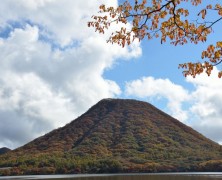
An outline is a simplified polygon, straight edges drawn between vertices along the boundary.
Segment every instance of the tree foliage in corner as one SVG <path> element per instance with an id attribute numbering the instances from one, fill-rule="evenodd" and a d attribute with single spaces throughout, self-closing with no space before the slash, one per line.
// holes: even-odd
<path id="1" fill-rule="evenodd" d="M 145 38 L 149 40 L 153 38 L 160 38 L 162 44 L 168 40 L 174 45 L 183 45 L 187 43 L 192 43 L 197 44 L 200 42 L 206 42 L 208 35 L 212 33 L 214 24 L 215 24 L 222 20 L 222 8 L 221 4 L 214 4 L 210 1 L 211 4 L 207 5 L 196 14 L 195 20 L 191 19 L 194 17 L 186 7 L 193 7 L 197 8 L 204 5 L 201 0 L 134 0 L 129 1 L 127 0 L 116 7 L 107 7 L 101 4 L 99 14 L 92 16 L 92 21 L 87 23 L 89 27 L 93 27 L 100 33 L 104 33 L 105 29 L 107 29 L 114 23 L 121 23 L 121 29 L 112 33 L 107 41 L 111 43 L 117 43 L 123 47 L 127 44 L 131 44 L 136 39 L 141 40 Z M 190 75 L 194 77 L 199 74 L 206 72 L 209 77 L 215 65 L 216 66 L 222 62 L 222 41 L 219 41 L 214 44 L 210 44 L 207 49 L 203 51 L 201 57 L 204 61 L 202 63 L 198 62 L 196 63 L 188 62 L 183 64 L 179 64 L 179 68 L 184 68 L 183 72 L 184 76 Z M 130 21 L 132 22 L 132 28 L 126 28 L 125 24 Z M 218 77 L 222 78 L 222 71 L 218 73 Z M 211 20 L 213 16 L 215 19 Z"/>

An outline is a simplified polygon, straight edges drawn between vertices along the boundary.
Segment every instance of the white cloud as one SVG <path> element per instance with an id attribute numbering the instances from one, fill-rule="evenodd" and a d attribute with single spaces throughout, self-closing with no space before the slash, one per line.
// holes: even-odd
<path id="1" fill-rule="evenodd" d="M 171 115 L 189 125 L 211 139 L 218 142 L 222 142 L 222 118 L 222 110 L 221 105 L 222 99 L 222 95 L 221 91 L 222 87 L 222 82 L 217 75 L 218 71 L 215 67 L 215 69 L 210 77 L 204 74 L 199 75 L 196 78 L 188 77 L 186 81 L 192 84 L 194 88 L 191 92 L 187 90 L 181 86 L 175 84 L 168 79 L 155 79 L 152 77 L 145 77 L 126 83 L 126 95 L 131 96 L 142 98 L 147 98 L 151 101 L 153 97 L 158 103 L 158 99 L 163 98 L 167 100 L 167 109 L 164 109 Z M 184 107 L 183 105 L 187 105 Z"/>
<path id="2" fill-rule="evenodd" d="M 186 121 L 188 117 L 187 112 L 183 110 L 182 109 L 182 104 L 183 102 L 188 100 L 189 98 L 188 93 L 182 86 L 174 84 L 168 79 L 155 79 L 152 77 L 143 77 L 143 78 L 129 82 L 126 85 L 126 94 L 129 95 L 133 95 L 142 98 L 153 98 L 153 97 L 157 99 L 160 98 L 164 98 L 168 100 L 167 106 L 170 114 L 174 116 L 176 118 L 182 121 Z"/>
<path id="3" fill-rule="evenodd" d="M 70 45 L 71 41 L 79 41 L 90 36 L 94 36 L 95 34 L 93 29 L 89 30 L 87 27 L 87 23 L 90 18 L 93 14 L 97 13 L 99 5 L 103 3 L 114 6 L 118 5 L 116 0 L 112 1 L 98 0 L 91 1 L 79 0 L 78 1 L 68 0 L 59 1 L 55 0 L 30 0 L 28 1 L 24 0 L 20 1 L 16 0 L 8 0 L 1 3 L 0 12 L 0 24 L 6 25 L 9 21 L 13 21 L 20 22 L 29 21 L 35 24 L 41 25 L 43 29 L 44 35 L 46 35 L 57 43 L 62 46 Z"/>
<path id="4" fill-rule="evenodd" d="M 62 126 L 82 113 L 95 103 L 102 98 L 111 97 L 115 97 L 121 93 L 119 86 L 113 81 L 103 78 L 104 71 L 109 68 L 120 58 L 126 59 L 139 56 L 142 53 L 138 43 L 133 43 L 133 47 L 121 48 L 116 45 L 107 44 L 106 41 L 107 36 L 102 36 L 95 33 L 93 29 L 88 28 L 86 23 L 91 15 L 97 12 L 99 4 L 104 3 L 111 3 L 116 6 L 117 1 L 108 2 L 104 0 L 102 1 L 89 1 L 83 0 L 79 1 L 67 0 L 62 1 L 52 0 L 33 0 L 27 1 L 9 0 L 1 2 L 0 13 L 0 30 L 1 34 L 0 43 L 0 61 L 1 65 L 0 74 L 0 137 L 1 146 L 5 145 L 11 148 L 19 146 L 36 137 L 47 132 L 56 127 Z"/>
<path id="5" fill-rule="evenodd" d="M 68 122 L 74 115 L 74 110 L 72 106 L 71 99 L 65 96 L 61 93 L 54 92 L 54 90 L 50 88 L 48 84 L 44 83 L 39 77 L 32 73 L 18 74 L 9 72 L 11 73 L 5 73 L 3 78 L 0 79 L 0 115 L 1 119 L 0 128 L 0 135 L 1 143 L 5 143 L 8 145 L 20 145 L 26 141 L 31 139 L 52 129 L 63 125 Z"/>
<path id="6" fill-rule="evenodd" d="M 218 78 L 218 72 L 217 68 L 215 68 L 211 76 L 209 78 L 206 74 L 202 74 L 198 76 L 194 79 L 189 77 L 188 79 L 187 77 L 187 82 L 191 83 L 194 85 L 195 89 L 192 93 L 191 95 L 193 100 L 193 104 L 190 108 L 190 112 L 195 115 L 195 120 L 194 118 L 193 124 L 194 128 L 205 134 L 207 136 L 215 140 L 216 141 L 222 141 L 222 131 L 221 133 L 222 125 L 222 110 L 221 105 L 222 99 L 222 95 L 221 91 L 222 87 L 222 83 L 221 79 Z"/>

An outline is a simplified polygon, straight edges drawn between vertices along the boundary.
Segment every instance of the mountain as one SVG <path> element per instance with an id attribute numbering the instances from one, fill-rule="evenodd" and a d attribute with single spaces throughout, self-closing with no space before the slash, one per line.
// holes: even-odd
<path id="1" fill-rule="evenodd" d="M 10 149 L 6 147 L 2 147 L 1 149 L 0 147 L 0 155 L 4 154 L 12 150 L 10 150 Z"/>
<path id="2" fill-rule="evenodd" d="M 148 103 L 136 100 L 116 99 L 105 99 L 100 101 L 86 112 L 75 120 L 63 127 L 55 130 L 19 148 L 4 155 L 0 156 L 0 167 L 13 167 L 6 171 L 2 171 L 2 175 L 21 174 L 38 174 L 71 173 L 89 173 L 122 172 L 161 172 L 184 171 L 222 171 L 222 147 L 191 128 L 185 125 Z"/>

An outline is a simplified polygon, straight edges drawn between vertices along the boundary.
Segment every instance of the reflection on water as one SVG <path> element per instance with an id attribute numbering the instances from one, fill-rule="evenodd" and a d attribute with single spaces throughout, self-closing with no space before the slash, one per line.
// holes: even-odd
<path id="1" fill-rule="evenodd" d="M 222 173 L 206 174 L 207 173 L 197 174 L 196 173 L 190 174 L 181 174 L 177 173 L 179 174 L 130 174 L 126 175 L 120 174 L 115 174 L 109 175 L 111 174 L 103 175 L 61 175 L 41 176 L 27 176 L 7 177 L 0 177 L 0 180 L 2 179 L 15 180 L 24 180 L 24 179 L 28 180 L 32 179 L 33 180 L 217 180 L 221 179 L 222 180 Z"/>

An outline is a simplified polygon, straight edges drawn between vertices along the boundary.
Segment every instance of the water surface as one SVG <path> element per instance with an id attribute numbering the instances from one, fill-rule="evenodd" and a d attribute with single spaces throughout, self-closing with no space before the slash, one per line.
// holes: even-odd
<path id="1" fill-rule="evenodd" d="M 23 176 L 10 176 L 0 177 L 0 180 L 2 179 L 9 180 L 37 180 L 218 180 L 222 179 L 222 173 L 164 173 L 162 174 L 159 173 L 155 174 L 103 174 L 75 175 L 43 175 Z"/>

